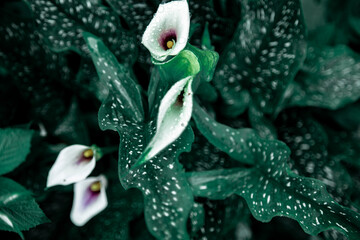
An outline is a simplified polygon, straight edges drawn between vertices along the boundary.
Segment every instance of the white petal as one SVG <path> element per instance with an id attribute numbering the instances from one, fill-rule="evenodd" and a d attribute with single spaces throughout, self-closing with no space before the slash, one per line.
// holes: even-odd
<path id="1" fill-rule="evenodd" d="M 107 181 L 105 176 L 101 175 L 97 177 L 90 177 L 82 181 L 75 184 L 74 187 L 74 196 L 72 209 L 71 211 L 70 218 L 74 225 L 78 226 L 82 226 L 86 224 L 90 219 L 99 213 L 107 207 L 108 203 L 105 189 L 107 185 Z M 99 193 L 94 194 L 90 188 L 92 184 L 99 181 L 101 185 L 101 189 Z"/>
<path id="2" fill-rule="evenodd" d="M 166 147 L 177 139 L 185 129 L 191 117 L 192 111 L 193 102 L 192 81 L 194 77 L 190 76 L 175 83 L 166 94 L 163 98 L 160 104 L 159 111 L 157 119 L 157 130 L 153 138 L 144 152 L 145 156 L 142 156 L 138 164 L 140 164 L 150 159 Z M 182 105 L 178 105 L 178 98 L 182 92 L 183 91 Z"/>
<path id="3" fill-rule="evenodd" d="M 164 4 L 160 4 L 158 9 L 153 18 L 147 27 L 143 35 L 142 39 L 142 43 L 150 52 L 153 57 L 157 60 L 161 61 L 165 59 L 168 55 L 176 55 L 186 46 L 188 39 L 190 24 L 190 16 L 188 4 L 186 0 L 182 0 L 180 1 L 174 1 Z M 165 50 L 162 46 L 162 41 L 165 36 L 172 31 L 174 31 L 176 36 L 176 40 L 175 45 L 171 49 Z"/>
<path id="4" fill-rule="evenodd" d="M 82 180 L 89 176 L 92 171 L 95 167 L 96 163 L 96 157 L 95 159 L 96 152 L 94 152 L 94 155 L 91 160 L 85 160 L 81 161 L 84 151 L 90 148 L 90 147 L 82 145 L 72 145 L 63 149 L 59 154 L 54 164 L 50 170 L 47 181 L 47 187 L 58 185 L 66 185 L 74 183 Z"/>

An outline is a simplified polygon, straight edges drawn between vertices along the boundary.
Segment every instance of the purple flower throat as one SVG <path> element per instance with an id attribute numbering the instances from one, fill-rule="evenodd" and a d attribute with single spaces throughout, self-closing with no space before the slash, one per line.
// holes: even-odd
<path id="1" fill-rule="evenodd" d="M 175 44 L 177 40 L 177 38 L 176 33 L 174 29 L 171 29 L 166 31 L 161 34 L 159 40 L 158 40 L 160 45 L 164 50 L 168 50 L 172 48 Z"/>

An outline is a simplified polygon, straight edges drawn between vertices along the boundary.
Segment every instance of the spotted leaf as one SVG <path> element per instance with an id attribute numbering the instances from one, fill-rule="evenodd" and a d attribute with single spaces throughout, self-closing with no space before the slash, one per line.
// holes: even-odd
<path id="1" fill-rule="evenodd" d="M 148 0 L 142 1 L 140 5 L 137 0 L 106 0 L 115 12 L 125 20 L 127 25 L 131 30 L 135 30 L 139 41 L 141 40 L 141 37 L 148 23 L 151 19 L 156 10 L 157 5 L 155 5 L 156 1 Z"/>
<path id="2" fill-rule="evenodd" d="M 145 219 L 149 230 L 157 239 L 189 239 L 186 228 L 186 224 L 193 202 L 193 197 L 190 187 L 186 181 L 185 175 L 181 165 L 177 161 L 178 155 L 182 152 L 189 151 L 193 140 L 193 134 L 189 126 L 178 139 L 167 147 L 159 154 L 134 170 L 128 170 L 137 160 L 145 148 L 147 142 L 153 135 L 155 130 L 153 122 L 146 126 L 137 126 L 129 123 L 127 132 L 120 135 L 119 164 L 119 177 L 125 189 L 132 188 L 137 188 L 142 191 L 144 198 L 144 208 Z"/>
<path id="3" fill-rule="evenodd" d="M 105 102 L 100 111 L 105 111 L 107 104 L 111 104 L 110 109 L 115 109 L 108 115 L 104 114 L 104 118 L 99 120 L 100 126 L 104 129 L 106 129 L 108 125 L 119 125 L 123 119 L 130 120 L 136 122 L 140 122 L 144 120 L 144 112 L 142 104 L 142 98 L 140 92 L 140 88 L 133 79 L 130 74 L 123 65 L 119 64 L 114 56 L 100 39 L 89 33 L 83 33 L 83 34 L 91 53 L 91 55 L 101 81 L 107 86 L 109 90 L 108 101 Z M 115 110 L 118 113 L 113 114 Z"/>
<path id="4" fill-rule="evenodd" d="M 197 198 L 198 201 L 203 203 L 204 212 L 205 218 L 204 224 L 194 237 L 194 239 L 221 239 L 227 236 L 231 239 L 235 239 L 235 234 L 237 227 L 242 227 L 237 231 L 242 231 L 244 230 L 243 226 L 248 224 L 250 214 L 244 200 L 237 196 L 234 195 L 230 197 L 223 200 L 211 200 L 203 198 Z M 249 226 L 247 226 L 247 230 L 250 231 Z"/>
<path id="5" fill-rule="evenodd" d="M 294 82 L 292 94 L 288 105 L 293 106 L 309 106 L 333 109 L 337 109 L 355 101 L 360 98 L 360 56 L 347 47 L 340 45 L 335 47 L 323 47 L 309 46 L 308 50 L 308 54 L 302 69 Z"/>
<path id="6" fill-rule="evenodd" d="M 39 31 L 44 41 L 55 51 L 60 51 L 73 50 L 85 56 L 88 51 L 82 36 L 83 31 L 90 32 L 102 38 L 118 58 L 123 62 L 131 62 L 135 60 L 136 54 L 135 37 L 131 35 L 128 31 L 122 28 L 120 21 L 116 14 L 110 9 L 102 5 L 101 1 L 93 1 L 89 0 L 73 2 L 72 0 L 57 0 L 53 1 L 47 0 L 29 0 L 35 16 Z M 119 57 L 121 56 L 127 56 L 127 58 Z"/>
<path id="7" fill-rule="evenodd" d="M 268 139 L 277 139 L 277 135 L 275 126 L 273 124 L 270 119 L 268 119 L 266 115 L 262 112 L 259 109 L 256 105 L 252 104 L 250 104 L 248 113 L 251 126 L 254 130 L 256 130 L 257 134 L 263 138 Z"/>
<path id="8" fill-rule="evenodd" d="M 225 41 L 229 41 L 236 27 L 237 20 L 240 18 L 239 13 L 241 7 L 239 3 L 234 1 L 228 4 L 229 9 L 225 10 L 226 14 L 219 14 L 218 4 L 217 6 L 215 1 L 189 1 L 189 6 L 191 14 L 191 26 L 197 25 L 201 31 L 195 32 L 191 40 L 198 46 L 201 46 L 201 37 L 202 31 L 208 22 L 209 32 L 211 33 L 212 41 L 220 48 Z M 231 3 L 237 6 L 230 6 Z M 233 14 L 231 17 L 227 14 Z"/>
<path id="9" fill-rule="evenodd" d="M 208 139 L 208 141 L 221 150 L 227 153 L 231 157 L 241 162 L 250 164 L 254 163 L 254 157 L 252 151 L 253 141 L 256 140 L 256 136 L 254 130 L 250 129 L 235 129 L 219 123 L 214 120 L 205 110 L 200 107 L 198 103 L 194 102 L 193 118 L 199 131 Z"/>
<path id="10" fill-rule="evenodd" d="M 148 161 L 134 169 L 130 170 L 143 152 L 150 141 L 154 137 L 156 130 L 155 121 L 146 122 L 144 119 L 141 97 L 136 85 L 128 75 L 117 68 L 115 59 L 104 46 L 102 42 L 95 37 L 84 34 L 92 53 L 92 56 L 98 71 L 98 75 L 110 83 L 109 94 L 107 98 L 103 103 L 99 111 L 99 121 L 100 127 L 104 130 L 110 129 L 118 132 L 120 136 L 119 157 L 119 175 L 122 185 L 125 189 L 134 188 L 138 188 L 142 193 L 144 197 L 144 213 L 147 226 L 152 235 L 159 239 L 190 239 L 187 232 L 186 225 L 193 202 L 193 198 L 191 190 L 186 180 L 182 167 L 177 160 L 180 153 L 185 151 L 189 151 L 194 137 L 191 128 L 187 127 L 180 137 L 174 142 L 168 146 L 160 153 Z M 168 90 L 169 85 L 158 85 L 164 93 Z M 155 98 L 154 105 L 158 104 L 161 99 Z M 127 81 L 127 84 L 121 87 L 122 81 Z M 102 72 L 102 70 L 109 70 L 107 74 Z M 121 75 L 122 78 L 117 79 L 116 75 Z M 129 111 L 131 105 L 134 111 Z M 110 67 L 107 69 L 105 63 Z M 108 76 L 113 80 L 108 80 Z"/>
<path id="11" fill-rule="evenodd" d="M 299 1 L 297 0 L 283 0 L 279 1 L 267 0 L 248 0 L 243 2 L 243 17 L 238 26 L 232 41 L 222 55 L 216 72 L 214 76 L 214 82 L 224 101 L 230 115 L 238 115 L 245 111 L 247 102 L 242 99 L 242 95 L 246 95 L 248 91 L 255 104 L 259 106 L 260 110 L 267 113 L 272 113 L 281 102 L 287 86 L 291 83 L 303 60 L 305 51 L 305 46 L 304 39 L 305 29 Z M 233 105 L 237 106 L 238 110 L 234 109 Z"/>
<path id="12" fill-rule="evenodd" d="M 329 140 L 330 140 L 324 127 L 317 121 L 306 111 L 301 112 L 297 109 L 296 109 L 283 112 L 276 121 L 278 127 L 279 139 L 285 142 L 291 150 L 291 159 L 289 160 L 291 169 L 293 171 L 300 175 L 317 179 L 323 182 L 326 186 L 328 191 L 336 201 L 344 205 L 349 205 L 349 197 L 352 190 L 352 181 L 348 172 L 344 166 L 333 158 L 328 152 L 332 150 L 328 145 Z"/>
<path id="13" fill-rule="evenodd" d="M 196 203 L 195 202 L 189 216 L 192 224 L 192 228 L 191 230 L 192 234 L 194 234 L 204 225 L 205 217 L 205 212 L 203 207 L 202 204 Z"/>
<path id="14" fill-rule="evenodd" d="M 63 99 L 69 99 L 71 93 L 60 84 L 67 81 L 72 77 L 72 73 L 67 64 L 66 55 L 51 52 L 41 41 L 34 25 L 31 10 L 25 2 L 5 2 L 0 11 L 0 40 L 1 44 L 0 49 L 0 55 L 3 60 L 1 64 L 8 72 L 9 81 L 13 82 L 19 90 L 22 100 L 22 105 L 25 105 L 26 110 L 30 111 L 31 116 L 35 122 L 42 122 L 45 128 L 48 132 L 52 132 L 60 123 L 59 123 L 66 114 L 67 101 Z M 27 109 L 26 103 L 32 106 L 29 110 Z M 21 114 L 26 116 L 26 112 Z"/>
<path id="15" fill-rule="evenodd" d="M 360 216 L 355 212 L 336 203 L 327 192 L 325 185 L 321 182 L 311 178 L 301 177 L 290 171 L 286 163 L 289 156 L 289 150 L 285 145 L 278 141 L 266 141 L 260 140 L 253 145 L 254 153 L 258 164 L 253 168 L 235 168 L 223 170 L 217 170 L 193 173 L 189 173 L 189 181 L 193 189 L 194 195 L 214 199 L 223 199 L 233 194 L 241 196 L 246 200 L 251 212 L 256 219 L 265 222 L 269 222 L 274 216 L 285 216 L 296 220 L 307 234 L 316 235 L 320 232 L 330 229 L 335 229 L 345 234 L 351 239 L 358 239 L 360 236 Z"/>

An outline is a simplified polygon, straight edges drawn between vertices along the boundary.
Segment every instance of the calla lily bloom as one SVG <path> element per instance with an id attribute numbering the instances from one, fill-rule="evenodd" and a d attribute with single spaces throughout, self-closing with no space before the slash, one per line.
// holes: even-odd
<path id="1" fill-rule="evenodd" d="M 72 222 L 77 226 L 82 226 L 86 224 L 90 219 L 102 211 L 107 207 L 108 203 L 106 194 L 105 189 L 107 185 L 107 179 L 102 175 L 96 177 L 90 177 L 80 182 L 77 182 L 74 186 L 74 197 L 73 204 L 70 216 Z"/>
<path id="2" fill-rule="evenodd" d="M 51 187 L 57 185 L 66 185 L 74 183 L 83 180 L 88 177 L 95 167 L 96 163 L 96 150 L 87 146 L 81 145 L 72 145 L 63 149 L 59 154 L 54 164 L 50 170 L 48 175 L 47 182 L 47 187 Z"/>
<path id="3" fill-rule="evenodd" d="M 147 161 L 152 158 L 162 150 L 177 139 L 185 129 L 188 123 L 191 118 L 193 105 L 193 95 L 192 88 L 193 76 L 189 76 L 175 83 L 169 90 L 162 99 L 159 107 L 159 111 L 157 119 L 157 127 L 155 135 L 152 139 L 136 164 L 135 167 Z"/>
<path id="4" fill-rule="evenodd" d="M 168 55 L 175 56 L 186 46 L 188 39 L 190 24 L 190 16 L 188 4 L 186 0 L 181 0 L 179 1 L 174 1 L 164 4 L 160 4 L 158 9 L 150 23 L 147 27 L 142 38 L 142 43 L 150 52 L 153 58 L 159 61 L 164 61 Z"/>

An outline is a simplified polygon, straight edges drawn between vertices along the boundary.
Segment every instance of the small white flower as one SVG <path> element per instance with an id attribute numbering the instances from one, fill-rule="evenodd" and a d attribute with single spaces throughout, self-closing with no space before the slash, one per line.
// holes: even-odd
<path id="1" fill-rule="evenodd" d="M 63 149 L 59 154 L 54 164 L 50 170 L 47 180 L 47 187 L 51 187 L 57 185 L 66 185 L 74 183 L 85 179 L 92 172 L 95 167 L 96 163 L 96 154 L 95 150 L 87 146 L 81 145 L 72 145 Z"/>
<path id="2" fill-rule="evenodd" d="M 188 39 L 190 24 L 190 16 L 188 4 L 186 0 L 181 0 L 179 1 L 174 1 L 164 4 L 160 4 L 158 9 L 150 23 L 147 27 L 142 38 L 142 43 L 150 52 L 153 57 L 154 58 L 159 61 L 163 61 L 169 55 L 173 56 L 178 54 L 186 46 Z"/>
<path id="3" fill-rule="evenodd" d="M 80 182 L 77 182 L 74 186 L 74 197 L 73 204 L 70 216 L 71 220 L 75 226 L 82 226 L 86 224 L 90 219 L 102 211 L 107 207 L 108 203 L 106 194 L 105 189 L 107 185 L 107 179 L 102 175 L 96 177 L 90 177 Z"/>
<path id="4" fill-rule="evenodd" d="M 159 111 L 157 119 L 157 127 L 155 135 L 150 142 L 139 160 L 135 165 L 135 167 L 149 160 L 174 141 L 180 136 L 187 126 L 192 114 L 193 100 L 192 84 L 193 80 L 193 76 L 190 76 L 175 83 L 169 90 L 162 99 L 159 107 Z"/>

